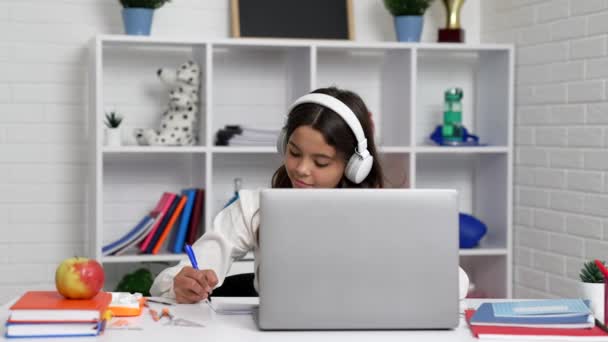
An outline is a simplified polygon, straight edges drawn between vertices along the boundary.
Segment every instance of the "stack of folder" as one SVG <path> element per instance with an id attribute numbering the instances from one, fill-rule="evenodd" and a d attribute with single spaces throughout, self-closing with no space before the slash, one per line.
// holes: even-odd
<path id="1" fill-rule="evenodd" d="M 184 244 L 192 244 L 202 235 L 204 219 L 204 188 L 189 188 L 182 190 L 181 194 L 164 192 L 153 210 L 145 215 L 135 226 L 118 239 L 107 244 L 102 247 L 103 256 L 133 254 L 159 254 L 160 252 L 183 253 Z"/>
<path id="2" fill-rule="evenodd" d="M 48 337 L 97 336 L 102 330 L 103 325 L 102 316 L 112 300 L 112 294 L 101 291 L 94 298 L 86 300 L 80 300 L 66 299 L 55 291 L 30 291 L 26 293 L 11 306 L 5 332 L 6 338 Z"/>
<path id="3" fill-rule="evenodd" d="M 465 314 L 473 335 L 480 339 L 511 339 L 520 340 L 525 339 L 544 340 L 565 339 L 575 341 L 581 340 L 608 341 L 608 333 L 600 323 L 598 326 L 589 308 L 589 301 L 578 299 L 555 299 L 553 300 L 536 300 L 484 303 L 476 310 L 466 310 Z"/>

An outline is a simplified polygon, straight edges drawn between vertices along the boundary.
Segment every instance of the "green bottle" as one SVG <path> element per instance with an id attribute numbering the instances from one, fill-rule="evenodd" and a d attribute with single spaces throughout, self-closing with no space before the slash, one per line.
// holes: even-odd
<path id="1" fill-rule="evenodd" d="M 462 116 L 462 107 L 461 100 L 463 96 L 463 92 L 461 88 L 448 88 L 444 94 L 444 111 L 442 131 L 442 135 L 445 142 L 449 144 L 451 143 L 456 144 L 462 141 L 463 137 Z"/>

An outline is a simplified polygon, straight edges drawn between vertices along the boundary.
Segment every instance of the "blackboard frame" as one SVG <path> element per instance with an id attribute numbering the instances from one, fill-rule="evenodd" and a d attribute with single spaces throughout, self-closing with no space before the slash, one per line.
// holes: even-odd
<path id="1" fill-rule="evenodd" d="M 317 39 L 340 40 L 354 40 L 354 28 L 353 9 L 352 0 L 344 0 L 346 9 L 343 20 L 346 22 L 346 28 L 347 36 L 338 38 L 332 37 L 297 37 L 286 35 L 278 37 L 278 36 L 256 36 L 244 34 L 241 29 L 243 24 L 241 16 L 240 0 L 231 0 L 231 25 L 232 37 L 237 38 L 276 38 Z M 298 0 L 297 3 L 300 6 L 310 6 L 308 5 L 304 5 L 307 1 Z M 268 21 L 268 15 L 266 15 L 262 18 L 259 18 L 260 21 Z M 319 8 L 319 11 L 323 11 L 323 8 Z M 291 0 L 284 0 L 286 3 Z M 264 0 L 255 0 L 259 2 Z M 311 22 L 311 26 L 315 23 Z"/>

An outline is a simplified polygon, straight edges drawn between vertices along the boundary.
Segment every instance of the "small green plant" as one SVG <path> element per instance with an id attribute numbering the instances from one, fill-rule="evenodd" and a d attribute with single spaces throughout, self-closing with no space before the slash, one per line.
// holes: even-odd
<path id="1" fill-rule="evenodd" d="M 157 9 L 161 7 L 166 3 L 172 1 L 170 0 L 119 0 L 119 1 L 123 7 L 124 8 L 140 8 L 153 9 Z"/>
<path id="2" fill-rule="evenodd" d="M 119 127 L 123 119 L 123 118 L 114 111 L 113 111 L 109 113 L 106 113 L 105 117 L 106 117 L 105 125 L 109 128 L 115 128 Z"/>
<path id="3" fill-rule="evenodd" d="M 115 289 L 115 292 L 119 292 L 140 293 L 144 296 L 150 296 L 150 289 L 153 283 L 154 277 L 149 269 L 144 268 L 140 268 L 135 271 L 131 273 L 124 275 Z"/>
<path id="4" fill-rule="evenodd" d="M 419 16 L 423 15 L 430 6 L 434 0 L 384 0 L 384 4 L 387 10 L 394 16 Z"/>
<path id="5" fill-rule="evenodd" d="M 584 264 L 579 276 L 582 282 L 589 283 L 604 283 L 604 277 L 602 273 L 594 261 L 589 261 Z M 605 266 L 605 262 L 602 262 Z"/>

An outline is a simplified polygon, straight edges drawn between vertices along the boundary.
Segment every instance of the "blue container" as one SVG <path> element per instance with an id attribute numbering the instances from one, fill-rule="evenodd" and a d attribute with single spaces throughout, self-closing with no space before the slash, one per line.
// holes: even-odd
<path id="1" fill-rule="evenodd" d="M 154 10 L 145 8 L 123 8 L 122 15 L 125 29 L 125 33 L 129 35 L 144 35 L 149 36 L 150 34 Z"/>
<path id="2" fill-rule="evenodd" d="M 481 221 L 475 217 L 469 214 L 459 213 L 459 248 L 472 248 L 476 247 L 487 232 L 487 226 Z"/>
<path id="3" fill-rule="evenodd" d="M 421 37 L 423 22 L 423 16 L 395 16 L 394 19 L 395 28 L 398 41 L 403 42 L 419 42 Z"/>

